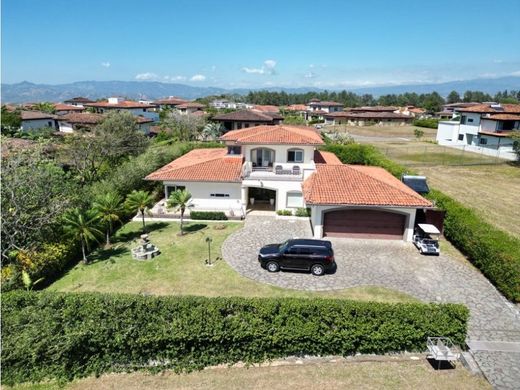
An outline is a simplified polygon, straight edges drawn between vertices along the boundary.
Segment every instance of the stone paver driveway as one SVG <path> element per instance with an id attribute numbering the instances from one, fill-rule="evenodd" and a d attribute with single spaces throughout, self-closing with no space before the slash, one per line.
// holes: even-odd
<path id="1" fill-rule="evenodd" d="M 269 273 L 260 267 L 257 260 L 258 249 L 265 244 L 280 242 L 293 237 L 311 237 L 309 220 L 292 220 L 267 217 L 248 216 L 244 228 L 230 236 L 224 243 L 222 249 L 223 258 L 237 271 L 244 276 L 262 282 L 286 288 L 306 290 L 325 290 L 340 289 L 364 285 L 377 285 L 405 292 L 424 301 L 435 302 L 455 302 L 465 304 L 471 311 L 468 336 L 468 345 L 488 345 L 488 348 L 472 349 L 474 356 L 488 379 L 498 389 L 520 389 L 520 311 L 504 298 L 485 277 L 472 267 L 443 254 L 438 257 L 421 256 L 412 244 L 396 241 L 345 239 L 331 238 L 338 267 L 336 274 L 316 277 L 309 274 L 288 272 Z M 508 342 L 508 351 L 498 350 L 493 342 Z M 492 342 L 486 344 L 477 341 Z"/>

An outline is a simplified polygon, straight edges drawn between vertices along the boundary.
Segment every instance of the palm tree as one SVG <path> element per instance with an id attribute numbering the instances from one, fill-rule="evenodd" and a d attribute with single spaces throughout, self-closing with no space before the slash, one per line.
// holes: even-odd
<path id="1" fill-rule="evenodd" d="M 125 202 L 125 206 L 132 211 L 141 213 L 142 218 L 143 230 L 143 234 L 145 231 L 145 212 L 149 214 L 149 210 L 154 204 L 154 199 L 149 192 L 145 191 L 139 191 L 133 190 L 127 197 Z"/>
<path id="2" fill-rule="evenodd" d="M 224 126 L 220 123 L 209 123 L 204 126 L 204 127 L 201 133 L 203 140 L 215 140 L 219 137 L 221 136 L 224 131 Z"/>
<path id="3" fill-rule="evenodd" d="M 194 206 L 190 204 L 191 194 L 186 190 L 177 190 L 171 194 L 167 202 L 167 207 L 175 209 L 179 209 L 181 214 L 180 219 L 180 225 L 181 235 L 185 234 L 184 233 L 183 228 L 183 221 L 184 213 L 187 207 L 191 207 Z"/>
<path id="4" fill-rule="evenodd" d="M 114 192 L 109 192 L 98 197 L 94 200 L 93 207 L 100 215 L 100 219 L 106 227 L 106 245 L 109 246 L 110 244 L 110 236 L 113 230 L 113 223 L 120 221 L 120 216 L 124 213 L 124 209 L 122 204 L 123 200 L 121 196 Z"/>
<path id="5" fill-rule="evenodd" d="M 64 226 L 66 233 L 75 239 L 80 241 L 82 250 L 83 260 L 84 264 L 88 263 L 86 255 L 85 249 L 90 250 L 90 243 L 94 241 L 98 241 L 98 237 L 103 237 L 103 232 L 99 229 L 100 217 L 96 210 L 91 209 L 83 211 L 78 208 L 75 208 L 65 214 L 63 218 Z"/>

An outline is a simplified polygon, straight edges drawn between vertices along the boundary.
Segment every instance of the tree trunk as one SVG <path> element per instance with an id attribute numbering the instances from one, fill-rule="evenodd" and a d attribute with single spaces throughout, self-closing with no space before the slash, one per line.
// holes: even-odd
<path id="1" fill-rule="evenodd" d="M 184 235 L 183 226 L 183 221 L 184 209 L 181 208 L 180 223 L 180 231 L 181 235 Z"/>
<path id="2" fill-rule="evenodd" d="M 144 233 L 146 233 L 145 224 L 145 220 L 144 209 L 142 209 L 141 212 L 142 216 L 143 232 Z"/>
<path id="3" fill-rule="evenodd" d="M 112 225 L 111 221 L 109 221 L 108 228 L 106 236 L 106 245 L 109 246 L 110 246 L 110 235 L 112 231 Z"/>
<path id="4" fill-rule="evenodd" d="M 86 256 L 85 249 L 85 245 L 83 239 L 81 241 L 81 246 L 82 250 L 83 260 L 84 264 L 88 264 L 88 260 Z"/>

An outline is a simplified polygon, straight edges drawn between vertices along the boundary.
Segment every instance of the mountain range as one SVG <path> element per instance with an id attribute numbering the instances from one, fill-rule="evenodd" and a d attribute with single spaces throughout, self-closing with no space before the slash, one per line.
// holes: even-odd
<path id="1" fill-rule="evenodd" d="M 312 87 L 289 88 L 281 87 L 241 89 L 229 89 L 214 87 L 200 87 L 181 84 L 146 81 L 82 81 L 65 84 L 52 85 L 48 84 L 37 84 L 26 81 L 20 83 L 10 84 L 1 84 L 1 103 L 14 103 L 48 101 L 58 102 L 79 96 L 95 99 L 104 98 L 111 96 L 123 96 L 129 99 L 153 99 L 170 96 L 176 96 L 188 99 L 194 99 L 210 95 L 231 94 L 246 94 L 251 90 L 284 91 L 288 93 L 303 93 L 311 91 L 322 91 L 323 89 Z M 462 94 L 467 90 L 478 90 L 492 95 L 499 91 L 508 90 L 520 90 L 520 77 L 510 76 L 509 77 L 466 80 L 432 84 L 415 84 L 357 88 L 332 88 L 328 90 L 346 90 L 359 94 L 371 94 L 377 97 L 386 94 L 398 94 L 407 92 L 426 93 L 436 91 L 442 96 L 447 96 L 453 89 Z"/>

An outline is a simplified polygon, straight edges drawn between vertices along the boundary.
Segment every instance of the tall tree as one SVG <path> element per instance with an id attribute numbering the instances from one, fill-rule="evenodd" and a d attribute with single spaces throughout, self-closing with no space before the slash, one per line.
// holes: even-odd
<path id="1" fill-rule="evenodd" d="M 140 191 L 134 190 L 126 197 L 125 205 L 129 210 L 133 212 L 140 213 L 142 218 L 143 229 L 143 233 L 145 233 L 145 213 L 149 213 L 149 210 L 153 207 L 154 203 L 154 199 L 149 192 L 145 191 Z"/>
<path id="2" fill-rule="evenodd" d="M 83 211 L 78 208 L 75 208 L 65 214 L 63 218 L 64 229 L 67 234 L 76 240 L 80 241 L 82 250 L 83 261 L 86 265 L 88 261 L 86 254 L 86 250 L 90 250 L 90 243 L 97 241 L 99 237 L 102 237 L 103 233 L 99 228 L 100 222 L 100 218 L 99 213 L 95 210 L 91 209 Z"/>
<path id="3" fill-rule="evenodd" d="M 100 217 L 101 222 L 104 224 L 106 231 L 106 246 L 110 245 L 110 236 L 113 230 L 113 224 L 119 221 L 124 212 L 123 201 L 121 196 L 114 192 L 108 192 L 103 195 L 96 197 L 93 203 L 93 209 L 97 211 Z"/>
<path id="4" fill-rule="evenodd" d="M 20 109 L 10 110 L 4 105 L 1 108 L 1 127 L 2 133 L 5 131 L 9 132 L 13 132 L 19 130 L 22 122 L 21 117 Z"/>
<path id="5" fill-rule="evenodd" d="M 454 90 L 452 91 L 451 91 L 447 97 L 447 103 L 449 104 L 456 103 L 461 101 L 461 98 L 458 92 Z"/>
<path id="6" fill-rule="evenodd" d="M 44 112 L 51 114 L 54 114 L 56 111 L 55 106 L 53 103 L 49 102 L 41 102 L 36 104 L 32 107 L 36 110 Z"/>
<path id="7" fill-rule="evenodd" d="M 167 202 L 167 207 L 180 210 L 180 227 L 181 235 L 184 235 L 183 222 L 184 215 L 186 208 L 191 207 L 190 202 L 192 195 L 186 190 L 175 190 L 170 196 Z"/>

